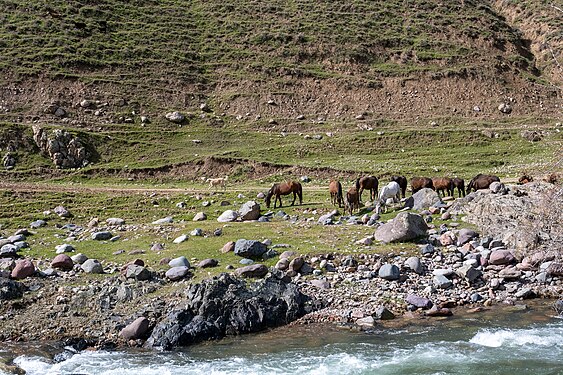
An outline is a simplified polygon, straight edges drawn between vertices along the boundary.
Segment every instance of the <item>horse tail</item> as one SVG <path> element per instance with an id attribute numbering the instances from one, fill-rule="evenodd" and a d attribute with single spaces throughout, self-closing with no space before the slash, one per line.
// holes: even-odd
<path id="1" fill-rule="evenodd" d="M 342 186 L 340 182 L 338 180 L 337 183 L 337 200 L 343 200 L 343 195 Z"/>
<path id="2" fill-rule="evenodd" d="M 356 183 L 355 185 L 358 192 L 360 189 L 360 178 L 356 179 Z"/>
<path id="3" fill-rule="evenodd" d="M 301 183 L 297 183 L 298 187 L 298 195 L 300 200 L 300 204 L 302 204 L 302 187 Z"/>

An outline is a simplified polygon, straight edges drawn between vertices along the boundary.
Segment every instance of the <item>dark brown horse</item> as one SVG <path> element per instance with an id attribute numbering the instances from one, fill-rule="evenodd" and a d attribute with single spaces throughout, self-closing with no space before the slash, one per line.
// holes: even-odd
<path id="1" fill-rule="evenodd" d="M 401 191 L 402 198 L 405 198 L 406 194 L 407 184 L 408 184 L 407 179 L 405 176 L 393 175 L 395 176 L 391 176 L 390 180 L 393 181 L 397 182 L 399 184 Z"/>
<path id="2" fill-rule="evenodd" d="M 465 184 L 463 179 L 459 178 L 453 178 L 451 187 L 452 197 L 454 194 L 454 189 L 457 188 L 458 193 L 459 197 L 465 197 L 466 194 L 465 189 Z"/>
<path id="3" fill-rule="evenodd" d="M 432 182 L 434 189 L 438 194 L 440 197 L 440 192 L 442 192 L 443 196 L 449 195 L 453 196 L 452 181 L 450 178 L 446 177 L 440 177 L 436 178 L 432 178 Z"/>
<path id="4" fill-rule="evenodd" d="M 411 184 L 412 193 L 413 195 L 420 190 L 424 188 L 429 188 L 433 189 L 433 184 L 432 179 L 425 177 L 413 177 L 410 182 Z"/>
<path id="5" fill-rule="evenodd" d="M 370 201 L 374 201 L 377 195 L 378 191 L 378 181 L 377 177 L 373 176 L 365 176 L 356 180 L 356 189 L 359 194 L 359 201 L 361 201 L 361 197 L 362 193 L 365 189 L 370 191 Z"/>
<path id="6" fill-rule="evenodd" d="M 270 189 L 265 198 L 266 207 L 270 209 L 271 197 L 275 195 L 274 207 L 275 209 L 278 199 L 280 204 L 279 207 L 282 207 L 281 195 L 288 195 L 293 193 L 293 202 L 290 204 L 293 206 L 298 195 L 299 198 L 299 204 L 302 205 L 302 186 L 299 182 L 293 181 L 286 182 L 280 183 L 275 183 Z"/>
<path id="7" fill-rule="evenodd" d="M 341 208 L 343 203 L 343 197 L 342 186 L 340 182 L 336 180 L 331 180 L 329 184 L 329 190 L 331 197 L 331 203 L 334 205 L 338 204 L 338 207 Z"/>
<path id="8" fill-rule="evenodd" d="M 346 207 L 349 211 L 351 216 L 354 209 L 359 210 L 360 204 L 360 200 L 358 191 L 356 187 L 351 187 L 348 191 L 346 197 Z"/>
<path id="9" fill-rule="evenodd" d="M 470 180 L 470 181 L 467 187 L 467 192 L 470 193 L 472 189 L 476 191 L 480 189 L 486 189 L 494 182 L 500 182 L 500 181 L 499 177 L 493 175 L 489 175 L 479 174 Z"/>

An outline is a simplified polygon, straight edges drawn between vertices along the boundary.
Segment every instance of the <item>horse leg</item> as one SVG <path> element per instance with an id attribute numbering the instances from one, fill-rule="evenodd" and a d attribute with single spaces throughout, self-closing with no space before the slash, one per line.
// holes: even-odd
<path id="1" fill-rule="evenodd" d="M 295 201 L 297 197 L 297 196 L 296 192 L 293 192 L 293 200 L 291 206 L 294 206 Z"/>

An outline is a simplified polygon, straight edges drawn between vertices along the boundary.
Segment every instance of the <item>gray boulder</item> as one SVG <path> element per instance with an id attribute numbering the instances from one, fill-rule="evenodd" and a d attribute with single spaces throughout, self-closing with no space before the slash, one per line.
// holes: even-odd
<path id="1" fill-rule="evenodd" d="M 172 281 L 176 281 L 184 278 L 190 274 L 189 269 L 189 268 L 184 266 L 180 266 L 178 267 L 174 267 L 168 270 L 165 274 L 165 275 L 168 279 Z"/>
<path id="2" fill-rule="evenodd" d="M 71 216 L 70 212 L 64 207 L 62 206 L 58 206 L 54 208 L 54 212 L 60 217 L 65 218 L 67 218 Z"/>
<path id="3" fill-rule="evenodd" d="M 331 287 L 331 283 L 324 279 L 314 279 L 312 280 L 311 280 L 310 284 L 320 289 L 330 289 Z"/>
<path id="4" fill-rule="evenodd" d="M 260 217 L 260 205 L 255 201 L 249 201 L 242 205 L 242 206 L 239 211 L 240 215 L 240 217 L 243 221 L 256 220 Z"/>
<path id="5" fill-rule="evenodd" d="M 190 263 L 189 262 L 185 256 L 180 256 L 169 261 L 168 264 L 169 266 L 173 268 L 176 267 L 185 267 L 189 268 L 190 267 Z"/>
<path id="6" fill-rule="evenodd" d="M 427 233 L 428 227 L 424 219 L 420 215 L 408 212 L 401 212 L 391 221 L 380 226 L 375 233 L 375 239 L 384 242 L 403 242 L 412 240 L 426 235 Z"/>
<path id="7" fill-rule="evenodd" d="M 72 245 L 68 244 L 60 244 L 62 245 L 58 245 L 54 248 L 56 249 L 56 254 L 61 254 L 69 252 L 74 252 L 75 250 L 75 249 Z"/>
<path id="8" fill-rule="evenodd" d="M 199 212 L 194 216 L 193 221 L 203 221 L 207 219 L 207 215 L 203 212 Z"/>
<path id="9" fill-rule="evenodd" d="M 113 236 L 111 232 L 107 231 L 102 231 L 100 232 L 96 232 L 91 235 L 92 240 L 102 241 L 111 239 Z"/>
<path id="10" fill-rule="evenodd" d="M 11 300 L 21 298 L 25 289 L 24 285 L 16 281 L 6 278 L 0 277 L 0 301 Z"/>
<path id="11" fill-rule="evenodd" d="M 186 118 L 183 114 L 177 111 L 173 111 L 173 112 L 166 113 L 166 115 L 165 116 L 168 121 L 178 124 L 180 124 L 184 122 Z"/>
<path id="12" fill-rule="evenodd" d="M 262 242 L 253 240 L 240 239 L 236 241 L 234 251 L 235 255 L 245 258 L 260 258 L 267 251 L 267 247 Z"/>
<path id="13" fill-rule="evenodd" d="M 441 199 L 437 192 L 432 189 L 428 188 L 423 188 L 416 193 L 411 197 L 407 199 L 405 203 L 405 207 L 411 208 L 415 210 L 423 210 L 433 206 L 438 203 L 442 203 Z"/>
<path id="14" fill-rule="evenodd" d="M 121 218 L 108 218 L 106 221 L 107 224 L 113 226 L 118 226 L 123 225 L 125 224 L 125 220 Z"/>
<path id="15" fill-rule="evenodd" d="M 78 264 L 83 264 L 87 259 L 88 261 L 88 257 L 81 253 L 80 253 L 71 257 L 72 261 Z"/>
<path id="16" fill-rule="evenodd" d="M 400 276 L 400 272 L 399 268 L 395 265 L 391 264 L 384 264 L 384 265 L 380 267 L 379 272 L 378 274 L 380 278 L 387 280 L 398 280 Z"/>
<path id="17" fill-rule="evenodd" d="M 101 264 L 98 260 L 94 259 L 87 259 L 81 266 L 82 270 L 87 273 L 98 274 L 104 273 L 103 272 L 103 268 Z"/>
<path id="18" fill-rule="evenodd" d="M 151 279 L 151 272 L 144 267 L 136 264 L 131 264 L 127 266 L 126 271 L 126 278 L 136 279 L 137 280 L 142 281 Z"/>
<path id="19" fill-rule="evenodd" d="M 412 270 L 416 273 L 419 274 L 423 274 L 424 272 L 424 268 L 420 258 L 416 257 L 409 257 L 405 262 L 405 266 Z"/>
<path id="20" fill-rule="evenodd" d="M 31 224 L 30 222 L 30 228 L 35 229 L 37 229 L 46 225 L 47 224 L 46 221 L 40 219 L 35 221 L 34 220 Z"/>
<path id="21" fill-rule="evenodd" d="M 178 244 L 179 244 L 188 240 L 188 236 L 184 234 L 182 234 L 173 240 L 173 243 Z"/>
<path id="22" fill-rule="evenodd" d="M 223 212 L 217 219 L 218 222 L 231 222 L 236 221 L 238 217 L 238 213 L 235 211 L 231 210 L 227 210 Z"/>
<path id="23" fill-rule="evenodd" d="M 479 235 L 474 231 L 470 229 L 464 228 L 459 231 L 459 232 L 457 236 L 457 246 L 461 246 L 475 238 Z"/>
<path id="24" fill-rule="evenodd" d="M 446 289 L 450 288 L 453 284 L 452 281 L 443 275 L 435 275 L 433 279 L 433 283 L 436 288 L 442 289 Z"/>
<path id="25" fill-rule="evenodd" d="M 372 315 L 375 319 L 380 320 L 391 320 L 395 318 L 395 315 L 389 310 L 385 307 L 380 305 Z"/>
<path id="26" fill-rule="evenodd" d="M 12 244 L 4 244 L 0 249 L 0 258 L 13 258 L 17 257 L 17 255 L 18 247 Z"/>
<path id="27" fill-rule="evenodd" d="M 173 222 L 173 218 L 171 217 L 164 217 L 166 218 L 159 219 L 152 222 L 152 224 L 157 225 L 169 224 Z"/>
<path id="28" fill-rule="evenodd" d="M 477 279 L 482 276 L 482 272 L 468 265 L 466 265 L 457 269 L 456 272 L 459 276 L 465 279 L 471 283 L 472 283 Z"/>

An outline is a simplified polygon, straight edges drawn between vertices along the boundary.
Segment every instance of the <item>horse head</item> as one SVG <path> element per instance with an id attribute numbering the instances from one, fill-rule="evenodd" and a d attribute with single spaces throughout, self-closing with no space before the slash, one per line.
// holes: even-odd
<path id="1" fill-rule="evenodd" d="M 274 195 L 274 191 L 277 184 L 274 184 L 267 193 L 265 199 L 266 207 L 269 208 L 270 208 L 271 201 L 271 197 Z"/>

